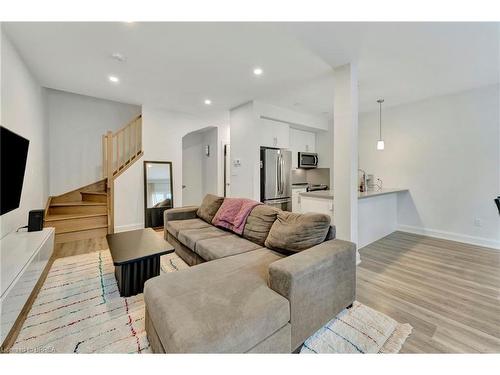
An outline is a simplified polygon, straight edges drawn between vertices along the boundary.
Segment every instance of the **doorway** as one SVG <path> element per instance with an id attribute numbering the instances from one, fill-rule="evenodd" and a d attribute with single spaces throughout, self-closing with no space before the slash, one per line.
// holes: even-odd
<path id="1" fill-rule="evenodd" d="M 217 185 L 218 167 L 217 163 L 218 147 L 218 131 L 217 127 L 208 127 L 197 131 L 186 134 L 182 139 L 182 206 L 199 205 L 206 194 L 217 194 Z"/>
<path id="2" fill-rule="evenodd" d="M 223 145 L 224 149 L 224 172 L 223 176 L 224 186 L 224 192 L 223 190 L 224 197 L 229 197 L 231 196 L 230 189 L 230 173 L 231 169 L 230 162 L 230 144 L 228 143 Z"/>

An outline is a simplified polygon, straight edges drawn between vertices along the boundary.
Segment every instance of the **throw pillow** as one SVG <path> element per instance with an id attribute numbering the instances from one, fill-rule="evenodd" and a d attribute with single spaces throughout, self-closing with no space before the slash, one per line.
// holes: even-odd
<path id="1" fill-rule="evenodd" d="M 253 209 L 248 217 L 244 228 L 243 237 L 253 242 L 262 246 L 265 246 L 265 241 L 273 224 L 276 220 L 278 214 L 280 210 L 274 207 L 266 205 L 259 205 Z"/>
<path id="2" fill-rule="evenodd" d="M 200 206 L 197 211 L 197 216 L 207 222 L 211 224 L 212 220 L 222 204 L 225 198 L 211 194 L 207 194 L 204 198 Z"/>
<path id="3" fill-rule="evenodd" d="M 312 213 L 300 214 L 282 211 L 278 214 L 277 219 L 272 226 L 268 236 L 265 242 L 265 246 L 271 249 L 279 251 L 295 252 L 299 252 L 321 243 L 325 240 L 330 227 L 330 216 L 317 213 Z"/>

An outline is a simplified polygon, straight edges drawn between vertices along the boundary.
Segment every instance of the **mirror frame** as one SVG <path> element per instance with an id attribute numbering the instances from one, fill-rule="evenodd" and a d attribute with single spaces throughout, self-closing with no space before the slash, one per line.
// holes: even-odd
<path id="1" fill-rule="evenodd" d="M 151 209 L 147 207 L 147 164 L 149 163 L 160 164 L 168 164 L 169 166 L 170 180 L 170 188 L 172 199 L 171 198 L 172 206 L 171 208 L 175 207 L 174 206 L 174 198 L 173 185 L 172 162 L 170 161 L 161 161 L 149 160 L 143 162 L 143 166 L 144 172 L 143 170 L 144 178 L 144 224 L 146 228 L 147 213 L 147 209 Z"/>

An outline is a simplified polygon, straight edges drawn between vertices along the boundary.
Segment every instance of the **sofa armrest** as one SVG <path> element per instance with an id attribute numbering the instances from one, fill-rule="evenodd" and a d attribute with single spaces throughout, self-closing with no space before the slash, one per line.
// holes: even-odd
<path id="1" fill-rule="evenodd" d="M 167 222 L 169 221 L 182 220 L 193 219 L 197 217 L 196 213 L 199 207 L 197 206 L 186 206 L 184 207 L 174 208 L 168 209 L 164 211 L 164 237 L 167 241 L 168 239 Z"/>
<path id="2" fill-rule="evenodd" d="M 356 245 L 350 242 L 335 239 L 324 242 L 311 248 L 271 263 L 269 267 L 269 287 L 289 300 L 290 306 L 292 333 L 291 342 L 293 350 L 300 346 L 307 338 L 333 318 L 343 309 L 351 304 L 355 298 L 356 276 Z"/>
<path id="3" fill-rule="evenodd" d="M 199 207 L 200 206 L 184 206 L 186 207 L 172 208 L 164 211 L 164 223 L 165 225 L 168 221 L 181 220 L 193 219 L 197 217 L 196 213 Z"/>

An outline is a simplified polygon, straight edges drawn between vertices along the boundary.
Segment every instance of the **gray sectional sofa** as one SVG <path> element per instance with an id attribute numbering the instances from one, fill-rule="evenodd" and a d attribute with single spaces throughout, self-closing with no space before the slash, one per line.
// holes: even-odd
<path id="1" fill-rule="evenodd" d="M 242 236 L 212 225 L 211 221 L 223 198 L 207 196 L 200 207 L 183 207 L 165 211 L 165 239 L 175 247 L 176 252 L 191 268 L 162 275 L 146 281 L 144 292 L 146 311 L 146 331 L 153 351 L 157 353 L 221 353 L 225 352 L 288 353 L 297 350 L 306 339 L 354 301 L 356 275 L 355 244 L 335 239 L 335 229 L 329 225 L 329 216 L 318 214 L 293 215 L 265 205 L 258 205 L 249 213 Z"/>

